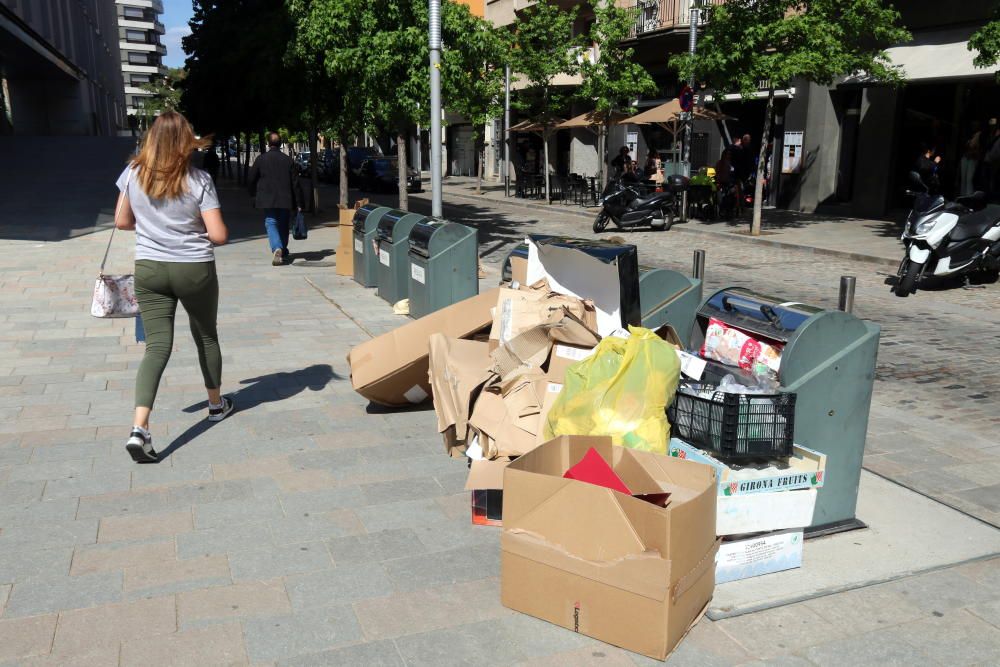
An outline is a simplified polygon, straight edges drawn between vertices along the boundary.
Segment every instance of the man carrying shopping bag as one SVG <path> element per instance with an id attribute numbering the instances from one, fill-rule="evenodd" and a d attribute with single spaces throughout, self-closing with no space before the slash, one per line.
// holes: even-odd
<path id="1" fill-rule="evenodd" d="M 251 168 L 248 185 L 251 196 L 255 196 L 255 208 L 264 210 L 266 227 L 272 260 L 272 265 L 279 266 L 289 261 L 288 245 L 290 226 L 291 209 L 295 208 L 297 213 L 302 211 L 303 199 L 294 162 L 290 157 L 281 151 L 282 140 L 280 134 L 272 131 L 268 135 L 269 150 L 258 157 Z"/>

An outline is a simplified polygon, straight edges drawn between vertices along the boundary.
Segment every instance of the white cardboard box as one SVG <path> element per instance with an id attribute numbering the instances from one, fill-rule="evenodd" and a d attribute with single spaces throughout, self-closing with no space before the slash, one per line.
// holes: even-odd
<path id="1" fill-rule="evenodd" d="M 739 580 L 771 573 L 802 567 L 803 530 L 792 530 L 754 536 L 746 539 L 722 542 L 716 557 L 716 584 Z"/>
<path id="2" fill-rule="evenodd" d="M 717 496 L 717 534 L 721 536 L 750 533 L 767 532 L 792 528 L 803 528 L 811 525 L 817 496 L 817 489 L 800 490 L 730 496 Z"/>

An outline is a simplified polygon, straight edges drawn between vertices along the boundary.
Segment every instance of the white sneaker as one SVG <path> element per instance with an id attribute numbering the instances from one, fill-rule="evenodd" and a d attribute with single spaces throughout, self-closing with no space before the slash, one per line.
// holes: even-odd
<path id="1" fill-rule="evenodd" d="M 217 408 L 209 407 L 209 413 L 207 419 L 213 422 L 218 422 L 224 419 L 235 410 L 235 402 L 228 396 L 222 396 L 222 406 Z"/>
<path id="2" fill-rule="evenodd" d="M 155 463 L 159 461 L 158 456 L 153 448 L 151 436 L 147 437 L 143 432 L 138 429 L 134 428 L 131 432 L 125 448 L 129 454 L 136 463 Z"/>

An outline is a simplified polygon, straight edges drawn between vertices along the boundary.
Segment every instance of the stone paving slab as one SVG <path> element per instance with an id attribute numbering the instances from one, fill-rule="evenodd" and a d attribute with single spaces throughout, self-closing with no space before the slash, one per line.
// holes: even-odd
<path id="1" fill-rule="evenodd" d="M 167 456 L 158 466 L 135 467 L 121 450 L 130 417 L 131 377 L 142 354 L 128 322 L 91 319 L 87 312 L 90 284 L 79 270 L 101 255 L 106 231 L 48 244 L 5 241 L 0 304 L 0 409 L 20 410 L 5 417 L 0 438 L 0 665 L 303 665 L 416 664 L 649 665 L 649 660 L 506 610 L 498 604 L 498 530 L 471 525 L 462 463 L 445 457 L 430 410 L 401 413 L 372 410 L 350 388 L 344 358 L 352 345 L 402 322 L 377 297 L 330 271 L 339 230 L 315 226 L 291 267 L 271 267 L 260 224 L 239 188 L 221 187 L 234 242 L 218 251 L 223 296 L 220 314 L 226 390 L 235 392 L 240 411 L 219 425 L 204 422 L 204 399 L 184 314 L 178 316 L 176 346 L 152 420 L 155 443 Z M 1000 384 L 980 353 L 946 345 L 948 331 L 985 341 L 995 316 L 980 300 L 997 297 L 994 290 L 920 293 L 916 317 L 887 299 L 870 267 L 725 239 L 710 246 L 710 284 L 745 279 L 748 265 L 763 290 L 783 288 L 794 270 L 802 298 L 826 305 L 836 300 L 836 276 L 847 271 L 859 274 L 858 313 L 882 320 L 890 346 L 883 348 L 868 452 L 897 476 L 929 471 L 928 456 L 944 454 L 942 471 L 977 484 L 938 491 L 967 511 L 988 516 L 989 475 L 968 466 L 995 463 L 993 410 L 976 398 L 958 426 L 942 406 L 952 394 L 990 393 Z M 976 664 L 999 630 L 1000 560 L 993 559 L 735 618 L 698 623 L 668 663 L 672 665 L 757 664 L 827 664 L 841 654 L 853 664 L 910 660 L 917 664 Z M 479 226 L 491 281 L 505 249 L 527 230 L 586 233 L 578 220 L 460 209 Z M 646 258 L 686 270 L 695 235 L 639 233 L 634 236 Z M 114 248 L 112 271 L 129 266 L 127 247 Z M 812 633 L 803 632 L 786 619 L 808 619 Z M 137 624 L 155 631 L 131 635 Z"/>

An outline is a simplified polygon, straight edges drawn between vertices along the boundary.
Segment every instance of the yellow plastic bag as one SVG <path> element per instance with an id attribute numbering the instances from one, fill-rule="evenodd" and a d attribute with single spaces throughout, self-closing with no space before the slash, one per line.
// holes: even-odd
<path id="1" fill-rule="evenodd" d="M 672 400 L 679 382 L 680 364 L 673 346 L 661 339 L 648 329 L 630 326 L 630 338 L 606 337 L 600 342 L 591 356 L 569 367 L 566 372 L 563 389 L 547 416 L 543 434 L 547 440 L 562 435 L 610 435 L 615 444 L 640 450 L 663 454 L 667 452 L 669 429 L 665 408 Z"/>

